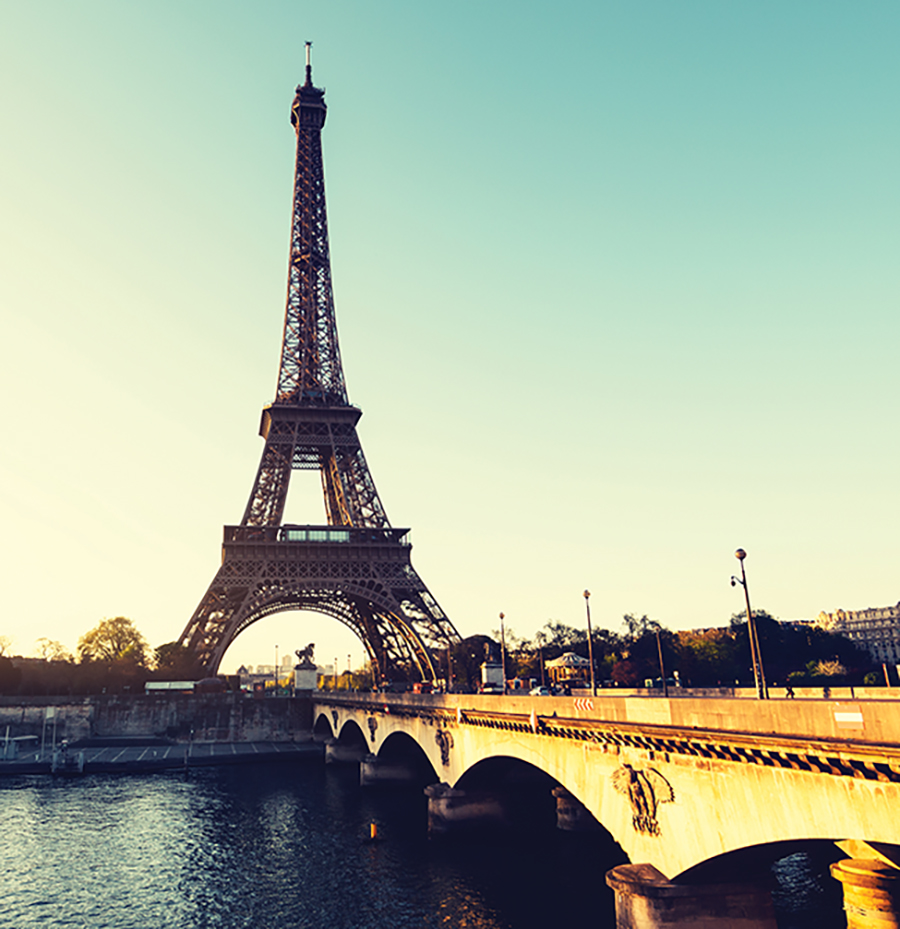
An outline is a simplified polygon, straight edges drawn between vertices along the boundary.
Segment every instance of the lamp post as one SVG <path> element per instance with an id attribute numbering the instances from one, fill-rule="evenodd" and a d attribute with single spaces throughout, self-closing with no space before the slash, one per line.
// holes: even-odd
<path id="1" fill-rule="evenodd" d="M 504 613 L 500 611 L 499 615 L 500 623 L 501 645 L 501 660 L 502 682 L 502 692 L 504 696 L 507 692 L 506 671 L 506 656 L 505 643 L 504 620 Z"/>
<path id="2" fill-rule="evenodd" d="M 668 689 L 665 669 L 664 665 L 660 634 L 659 630 L 657 629 L 655 634 L 658 648 L 659 661 L 663 687 L 663 696 L 667 698 L 668 694 Z"/>
<path id="3" fill-rule="evenodd" d="M 739 584 L 743 587 L 744 591 L 748 624 L 748 637 L 750 642 L 751 658 L 753 666 L 754 678 L 758 699 L 767 699 L 768 695 L 763 666 L 762 658 L 756 625 L 752 613 L 744 564 L 747 552 L 740 548 L 735 551 L 735 556 L 740 561 L 742 574 L 740 578 L 731 576 L 731 586 Z"/>
<path id="4" fill-rule="evenodd" d="M 278 646 L 276 643 L 275 648 L 275 657 L 274 680 L 274 686 L 273 695 L 277 697 L 278 691 Z"/>
<path id="5" fill-rule="evenodd" d="M 592 643 L 592 633 L 590 609 L 589 605 L 590 591 L 585 588 L 583 595 L 585 600 L 587 620 L 588 645 L 590 668 L 590 676 L 592 695 L 596 697 L 596 687 L 594 661 Z"/>

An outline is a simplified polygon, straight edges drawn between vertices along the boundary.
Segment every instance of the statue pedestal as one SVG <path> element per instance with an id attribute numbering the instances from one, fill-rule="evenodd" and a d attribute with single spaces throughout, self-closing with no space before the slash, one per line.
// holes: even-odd
<path id="1" fill-rule="evenodd" d="M 295 692 L 302 691 L 307 691 L 311 692 L 317 690 L 317 670 L 315 664 L 306 660 L 295 666 L 294 671 L 294 682 Z"/>

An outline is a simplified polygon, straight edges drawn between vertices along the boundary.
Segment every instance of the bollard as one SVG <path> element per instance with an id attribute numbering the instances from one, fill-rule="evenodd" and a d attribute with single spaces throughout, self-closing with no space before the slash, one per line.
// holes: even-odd
<path id="1" fill-rule="evenodd" d="M 874 859 L 844 859 L 831 865 L 831 875 L 842 884 L 844 904 L 848 929 L 895 929 L 900 926 L 900 870 L 888 862 Z"/>

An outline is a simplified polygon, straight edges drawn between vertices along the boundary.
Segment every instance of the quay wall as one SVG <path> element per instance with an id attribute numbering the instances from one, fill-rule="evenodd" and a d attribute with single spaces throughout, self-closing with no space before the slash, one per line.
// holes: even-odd
<path id="1" fill-rule="evenodd" d="M 10 738 L 32 735 L 40 738 L 45 730 L 49 742 L 55 722 L 57 742 L 67 738 L 70 742 L 94 738 L 163 738 L 178 742 L 222 742 L 289 741 L 307 738 L 312 728 L 312 700 L 306 697 L 254 699 L 243 694 L 199 694 L 158 693 L 145 695 L 94 695 L 82 697 L 0 697 L 0 740 L 5 738 L 8 726 Z"/>

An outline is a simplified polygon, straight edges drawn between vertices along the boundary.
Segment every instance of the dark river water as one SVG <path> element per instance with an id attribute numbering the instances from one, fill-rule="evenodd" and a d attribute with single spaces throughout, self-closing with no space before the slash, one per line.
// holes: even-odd
<path id="1" fill-rule="evenodd" d="M 0 781 L 0 928 L 83 927 L 90 929 L 231 929 L 235 927 L 358 929 L 465 927 L 472 929 L 605 929 L 614 927 L 613 901 L 604 881 L 605 870 L 622 860 L 613 847 L 596 837 L 540 829 L 516 835 L 430 842 L 425 836 L 425 801 L 416 790 L 360 790 L 355 769 L 338 769 L 307 761 L 274 765 L 244 765 L 148 775 L 97 775 L 67 780 L 36 777 L 6 778 Z M 836 926 L 833 902 L 819 887 L 822 866 L 802 855 L 781 862 L 779 925 L 784 929 Z M 382 841 L 374 845 L 362 841 L 375 821 Z"/>

